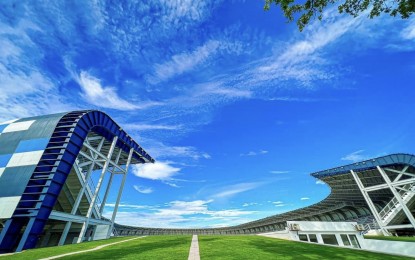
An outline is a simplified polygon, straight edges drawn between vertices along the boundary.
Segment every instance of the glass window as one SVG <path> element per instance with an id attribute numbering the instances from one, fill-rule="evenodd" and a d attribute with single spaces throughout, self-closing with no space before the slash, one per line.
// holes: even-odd
<path id="1" fill-rule="evenodd" d="M 360 246 L 357 238 L 356 235 L 349 235 L 349 236 L 352 246 L 356 248 L 360 248 Z"/>
<path id="2" fill-rule="evenodd" d="M 333 234 L 323 234 L 321 235 L 324 243 L 325 244 L 338 245 L 338 243 L 335 235 Z"/>
<path id="3" fill-rule="evenodd" d="M 344 245 L 347 246 L 351 246 L 350 242 L 347 235 L 346 234 L 342 234 L 340 235 Z"/>
<path id="4" fill-rule="evenodd" d="M 300 241 L 308 241 L 308 238 L 306 234 L 299 234 L 299 237 Z"/>
<path id="5" fill-rule="evenodd" d="M 309 234 L 309 238 L 310 242 L 317 243 L 318 243 L 317 236 L 314 234 Z"/>

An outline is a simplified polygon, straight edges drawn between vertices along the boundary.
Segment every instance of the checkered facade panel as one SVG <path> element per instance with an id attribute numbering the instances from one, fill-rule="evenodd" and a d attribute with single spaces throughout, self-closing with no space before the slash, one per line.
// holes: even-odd
<path id="1" fill-rule="evenodd" d="M 19 201 L 21 196 L 25 189 L 32 174 L 42 155 L 57 124 L 65 113 L 51 115 L 12 120 L 4 123 L 0 123 L 0 218 L 10 218 L 12 215 Z"/>

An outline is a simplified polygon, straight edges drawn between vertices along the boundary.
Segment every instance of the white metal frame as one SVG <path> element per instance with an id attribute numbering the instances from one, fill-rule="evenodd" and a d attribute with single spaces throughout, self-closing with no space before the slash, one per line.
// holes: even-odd
<path id="1" fill-rule="evenodd" d="M 385 182 L 384 184 L 369 186 L 371 187 L 365 187 L 356 172 L 350 169 L 350 171 L 370 209 L 381 230 L 384 235 L 389 235 L 388 230 L 392 229 L 411 228 L 415 228 L 415 219 L 407 205 L 409 201 L 415 194 L 415 174 L 407 172 L 409 167 L 407 164 L 401 171 L 386 167 L 376 166 L 377 172 L 381 175 Z M 374 191 L 381 190 L 383 189 L 388 189 L 393 193 L 393 197 L 381 211 L 378 211 L 375 206 L 368 193 Z M 395 225 L 389 225 L 390 221 L 398 214 L 403 212 L 411 224 Z M 389 177 L 386 171 L 397 173 L 399 175 L 392 180 Z M 411 178 L 402 179 L 403 175 L 409 176 Z"/>
<path id="2" fill-rule="evenodd" d="M 72 223 L 82 223 L 82 227 L 76 242 L 79 243 L 84 241 L 84 237 L 89 225 L 108 225 L 107 239 L 111 235 L 122 192 L 134 149 L 130 149 L 124 169 L 119 163 L 123 152 L 120 148 L 115 154 L 118 136 L 115 136 L 112 141 L 107 155 L 102 152 L 106 139 L 100 136 L 88 137 L 84 142 L 83 148 L 79 153 L 78 158 L 82 157 L 84 159 L 82 163 L 77 159 L 73 167 L 81 183 L 81 189 L 78 194 L 70 213 L 53 211 L 50 217 L 52 219 L 66 221 L 65 226 L 59 241 L 58 245 L 63 245 L 65 242 L 71 227 Z M 118 190 L 117 199 L 112 215 L 111 220 L 104 220 L 100 218 L 102 214 L 112 185 L 113 179 L 115 174 L 123 174 L 122 182 Z M 76 214 L 82 199 L 85 194 L 89 204 L 88 210 L 85 216 L 81 216 Z M 102 169 L 95 188 L 90 186 L 91 175 L 92 175 L 97 166 Z M 105 188 L 103 186 L 103 180 L 108 172 L 110 176 Z M 105 189 L 103 200 L 99 203 L 99 195 L 102 188 Z M 97 147 L 94 147 L 90 141 L 99 141 Z M 115 160 L 112 159 L 115 155 Z"/>

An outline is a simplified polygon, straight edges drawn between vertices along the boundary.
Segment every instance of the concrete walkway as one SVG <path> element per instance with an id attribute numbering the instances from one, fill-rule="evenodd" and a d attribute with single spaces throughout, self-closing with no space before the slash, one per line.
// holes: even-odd
<path id="1" fill-rule="evenodd" d="M 197 235 L 193 235 L 191 244 L 189 253 L 188 260 L 200 260 L 199 247 L 198 241 L 198 237 Z"/>
<path id="2" fill-rule="evenodd" d="M 48 260 L 55 259 L 71 255 L 77 254 L 94 251 L 99 250 L 105 247 L 117 244 L 126 242 L 140 238 L 143 238 L 144 236 L 142 237 L 138 237 L 130 239 L 117 242 L 112 243 L 99 246 L 96 247 L 91 249 L 80 251 L 72 252 L 55 256 L 50 257 L 41 259 L 39 260 Z"/>

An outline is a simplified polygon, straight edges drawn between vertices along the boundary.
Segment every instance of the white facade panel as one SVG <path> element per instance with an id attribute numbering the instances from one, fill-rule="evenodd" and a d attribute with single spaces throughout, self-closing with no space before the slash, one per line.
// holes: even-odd
<path id="1" fill-rule="evenodd" d="M 15 209 L 16 209 L 18 203 L 21 197 L 19 196 L 16 196 L 12 197 L 0 197 L 0 219 L 6 219 L 11 218 Z"/>
<path id="2" fill-rule="evenodd" d="M 45 150 L 41 150 L 37 151 L 33 151 L 29 152 L 17 153 L 13 154 L 8 163 L 6 167 L 16 167 L 21 166 L 34 165 L 38 164 L 39 161 L 44 151 Z"/>
<path id="3" fill-rule="evenodd" d="M 27 121 L 14 123 L 9 124 L 2 132 L 3 133 L 19 131 L 23 131 L 29 129 L 29 127 L 36 121 L 34 120 L 29 120 L 31 121 Z"/>
<path id="4" fill-rule="evenodd" d="M 5 169 L 4 167 L 0 167 L 0 179 Z"/>

